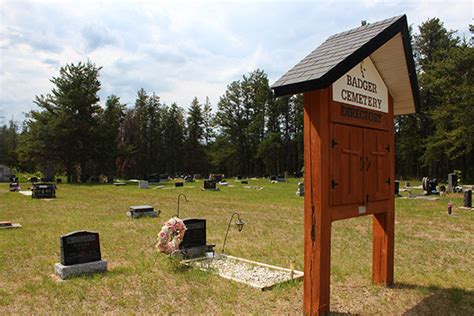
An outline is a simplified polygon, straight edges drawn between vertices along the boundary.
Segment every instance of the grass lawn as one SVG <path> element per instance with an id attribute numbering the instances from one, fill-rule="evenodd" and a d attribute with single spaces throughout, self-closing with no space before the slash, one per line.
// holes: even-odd
<path id="1" fill-rule="evenodd" d="M 208 241 L 220 251 L 230 215 L 237 210 L 246 222 L 243 232 L 231 229 L 226 246 L 227 254 L 287 268 L 291 260 L 295 260 L 297 270 L 303 270 L 303 198 L 295 196 L 298 180 L 294 179 L 289 183 L 272 184 L 262 180 L 249 180 L 250 186 L 263 186 L 264 190 L 247 189 L 237 182 L 216 192 L 201 192 L 202 182 L 187 184 L 185 188 L 173 188 L 170 183 L 163 189 L 139 189 L 137 183 L 119 187 L 108 185 L 60 185 L 55 200 L 38 200 L 16 193 L 8 193 L 8 184 L 0 184 L 0 219 L 21 223 L 23 228 L 0 230 L 0 314 L 59 314 L 108 313 L 130 314 L 134 313 L 157 314 L 302 314 L 303 282 L 285 284 L 265 292 L 200 271 L 177 267 L 167 257 L 157 253 L 154 246 L 161 225 L 176 213 L 176 196 L 185 192 L 190 202 L 181 201 L 180 217 L 202 217 L 207 219 Z M 370 314 L 474 315 L 474 212 L 456 208 L 462 205 L 462 194 L 453 194 L 438 201 L 396 199 L 395 283 L 390 289 L 371 285 L 371 217 L 364 217 L 335 222 L 332 229 L 331 311 Z M 86 229 L 100 232 L 102 258 L 108 261 L 109 273 L 83 277 L 59 282 L 52 277 L 54 263 L 60 261 L 59 236 L 72 231 Z M 129 205 L 150 204 L 163 213 L 157 218 L 128 219 L 125 214 Z M 455 205 L 454 216 L 447 216 L 447 203 L 451 200 Z"/>

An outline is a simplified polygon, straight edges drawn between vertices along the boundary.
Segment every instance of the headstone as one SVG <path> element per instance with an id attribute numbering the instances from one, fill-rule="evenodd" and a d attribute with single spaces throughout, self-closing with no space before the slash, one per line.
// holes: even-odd
<path id="1" fill-rule="evenodd" d="M 159 183 L 160 181 L 159 175 L 155 173 L 156 174 L 151 174 L 148 178 L 149 183 Z"/>
<path id="2" fill-rule="evenodd" d="M 62 183 L 62 179 L 61 178 L 57 178 L 56 181 L 57 184 L 61 184 Z"/>
<path id="3" fill-rule="evenodd" d="M 217 190 L 216 183 L 215 181 L 209 180 L 204 180 L 204 190 Z"/>
<path id="4" fill-rule="evenodd" d="M 216 182 L 220 182 L 224 177 L 224 175 L 222 174 L 211 174 L 210 179 L 211 180 L 215 181 Z"/>
<path id="5" fill-rule="evenodd" d="M 225 180 L 223 180 L 219 182 L 219 185 L 224 186 L 228 186 L 228 182 Z"/>
<path id="6" fill-rule="evenodd" d="M 304 196 L 304 182 L 299 182 L 298 184 L 298 188 L 296 192 L 296 195 L 300 196 Z"/>
<path id="7" fill-rule="evenodd" d="M 9 185 L 9 191 L 11 192 L 15 192 L 20 191 L 20 186 L 18 182 L 11 182 Z"/>
<path id="8" fill-rule="evenodd" d="M 124 182 L 114 182 L 114 184 L 113 182 L 114 186 L 124 186 L 127 184 Z"/>
<path id="9" fill-rule="evenodd" d="M 277 176 L 276 175 L 272 175 L 271 177 L 270 175 L 270 181 L 277 181 Z"/>
<path id="10" fill-rule="evenodd" d="M 175 187 L 183 187 L 184 185 L 184 183 L 182 182 L 175 182 Z"/>
<path id="11" fill-rule="evenodd" d="M 36 177 L 31 177 L 30 180 L 31 183 L 35 183 L 38 182 L 38 178 Z"/>
<path id="12" fill-rule="evenodd" d="M 137 206 L 131 206 L 129 207 L 129 211 L 127 212 L 127 216 L 133 219 L 143 217 L 157 217 L 160 213 L 160 211 L 155 211 L 153 207 L 154 206 L 146 205 L 139 205 Z"/>
<path id="13" fill-rule="evenodd" d="M 139 183 L 139 188 L 142 189 L 146 189 L 150 186 L 149 185 L 148 181 L 144 180 L 140 180 Z"/>
<path id="14" fill-rule="evenodd" d="M 17 223 L 13 223 L 10 221 L 0 221 L 0 229 L 5 229 L 16 228 L 20 228 L 21 226 L 21 225 Z"/>
<path id="15" fill-rule="evenodd" d="M 186 227 L 186 231 L 182 241 L 180 245 L 180 249 L 183 256 L 186 259 L 201 257 L 205 256 L 206 252 L 213 251 L 213 247 L 216 245 L 207 245 L 206 234 L 206 219 L 190 218 L 192 219 L 184 219 L 183 221 Z"/>
<path id="16" fill-rule="evenodd" d="M 395 193 L 394 191 L 395 196 L 400 196 L 399 191 L 400 186 L 400 182 L 398 181 L 394 181 L 394 183 Z"/>
<path id="17" fill-rule="evenodd" d="M 241 184 L 248 184 L 248 181 L 247 180 L 243 180 L 242 182 L 241 180 Z"/>
<path id="18" fill-rule="evenodd" d="M 97 232 L 83 231 L 76 231 L 65 235 L 61 236 L 60 241 L 61 259 L 61 263 L 56 263 L 54 267 L 55 269 L 55 274 L 59 276 L 62 279 L 66 279 L 75 276 L 99 272 L 105 272 L 107 269 L 107 262 L 101 259 L 101 252 L 100 248 L 99 235 Z"/>
<path id="19" fill-rule="evenodd" d="M 32 190 L 31 188 L 32 194 L 32 198 L 39 198 L 37 199 L 44 198 L 55 198 L 56 186 L 54 183 L 48 183 L 38 182 L 32 184 Z"/>
<path id="20" fill-rule="evenodd" d="M 236 178 L 236 180 L 242 180 L 242 176 L 241 175 L 237 175 Z"/>
<path id="21" fill-rule="evenodd" d="M 454 173 L 449 173 L 448 176 L 448 191 L 449 193 L 453 193 L 455 188 L 457 185 L 457 175 Z"/>
<path id="22" fill-rule="evenodd" d="M 279 182 L 285 182 L 286 181 L 286 177 L 283 175 L 278 175 L 277 180 Z"/>
<path id="23" fill-rule="evenodd" d="M 188 175 L 184 177 L 185 182 L 194 182 L 194 179 L 192 175 Z"/>
<path id="24" fill-rule="evenodd" d="M 465 208 L 472 208 L 472 190 L 466 190 L 464 191 L 463 206 Z"/>
<path id="25" fill-rule="evenodd" d="M 200 174 L 194 174 L 193 177 L 195 179 L 202 179 L 202 175 Z"/>

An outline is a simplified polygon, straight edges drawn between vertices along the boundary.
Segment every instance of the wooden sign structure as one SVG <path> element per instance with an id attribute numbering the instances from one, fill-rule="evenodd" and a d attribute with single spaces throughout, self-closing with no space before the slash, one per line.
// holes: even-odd
<path id="1" fill-rule="evenodd" d="M 407 20 L 403 15 L 363 26 L 332 36 L 278 80 L 272 87 L 276 96 L 304 93 L 304 158 L 305 162 L 304 263 L 304 314 L 317 314 L 330 312 L 330 278 L 331 222 L 359 216 L 373 215 L 373 238 L 372 277 L 373 283 L 389 285 L 393 283 L 394 265 L 394 130 L 393 121 L 394 115 L 414 113 L 419 101 L 416 75 L 409 38 Z"/>

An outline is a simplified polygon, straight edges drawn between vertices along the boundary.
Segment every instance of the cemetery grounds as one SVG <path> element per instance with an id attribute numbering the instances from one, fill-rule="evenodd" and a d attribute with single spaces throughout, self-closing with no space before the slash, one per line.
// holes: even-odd
<path id="1" fill-rule="evenodd" d="M 155 250 L 156 238 L 162 224 L 176 213 L 177 195 L 184 192 L 190 202 L 181 201 L 180 218 L 207 218 L 207 241 L 220 251 L 229 219 L 233 212 L 238 211 L 246 223 L 242 233 L 232 226 L 226 245 L 226 254 L 287 268 L 294 259 L 298 270 L 303 270 L 303 198 L 295 195 L 298 179 L 291 179 L 289 183 L 272 184 L 264 179 L 249 180 L 248 186 L 229 179 L 230 187 L 223 187 L 218 191 L 201 191 L 202 182 L 188 183 L 182 188 L 175 188 L 172 182 L 165 184 L 163 189 L 139 189 L 135 182 L 119 188 L 109 185 L 58 184 L 57 199 L 40 200 L 8 191 L 8 183 L 0 183 L 0 219 L 21 223 L 22 228 L 0 230 L 0 314 L 83 314 L 87 313 L 208 314 L 262 314 L 273 315 L 302 314 L 303 282 L 293 281 L 262 292 L 248 286 L 221 278 L 213 274 L 183 267 Z M 389 288 L 371 285 L 371 270 L 372 222 L 369 216 L 335 222 L 332 227 L 331 310 L 341 313 L 430 315 L 474 315 L 474 212 L 460 209 L 463 194 L 452 194 L 435 201 L 396 198 L 395 259 L 395 284 Z M 108 261 L 108 273 L 58 281 L 53 275 L 54 262 L 60 262 L 59 236 L 77 230 L 99 231 L 103 259 Z M 158 218 L 129 219 L 126 215 L 129 205 L 149 204 L 162 211 Z M 447 215 L 447 204 L 451 200 L 455 206 L 452 217 Z"/>

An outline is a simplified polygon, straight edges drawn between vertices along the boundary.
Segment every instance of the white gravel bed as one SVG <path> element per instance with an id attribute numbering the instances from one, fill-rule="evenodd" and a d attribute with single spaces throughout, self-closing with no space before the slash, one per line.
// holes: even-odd
<path id="1" fill-rule="evenodd" d="M 279 283 L 290 281 L 292 277 L 290 270 L 268 265 L 237 258 L 220 255 L 217 255 L 213 258 L 191 260 L 184 263 L 191 266 L 205 271 L 209 271 L 217 274 L 222 277 L 244 283 L 263 290 L 268 289 Z M 293 273 L 293 279 L 300 278 L 303 276 L 303 272 L 295 270 Z"/>

